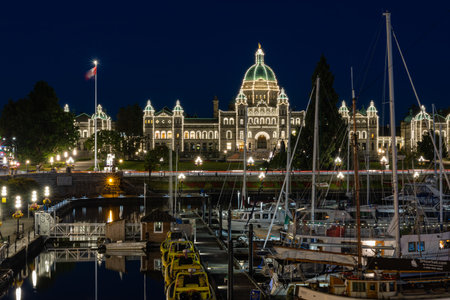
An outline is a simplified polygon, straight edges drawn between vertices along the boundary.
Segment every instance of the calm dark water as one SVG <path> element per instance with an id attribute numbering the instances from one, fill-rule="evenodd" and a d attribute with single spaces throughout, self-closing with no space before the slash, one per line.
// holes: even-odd
<path id="1" fill-rule="evenodd" d="M 17 274 L 15 284 L 8 289 L 7 294 L 1 299 L 44 299 L 48 300 L 53 299 L 78 299 L 165 299 L 163 278 L 160 271 L 153 271 L 141 272 L 141 260 L 135 258 L 115 257 L 112 263 L 104 257 L 101 258 L 101 263 L 93 261 L 75 262 L 57 262 L 53 252 L 43 252 Z M 97 298 L 95 298 L 95 285 L 97 281 Z M 151 258 L 148 265 L 153 268 L 153 262 Z M 124 272 L 118 272 L 123 267 L 125 268 Z M 97 278 L 95 273 L 97 267 Z M 157 253 L 153 256 L 157 258 Z M 20 298 L 18 293 L 20 289 Z"/>

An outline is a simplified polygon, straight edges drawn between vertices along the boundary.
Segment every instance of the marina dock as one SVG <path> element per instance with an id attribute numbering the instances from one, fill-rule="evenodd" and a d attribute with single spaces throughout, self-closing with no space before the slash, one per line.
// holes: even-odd
<path id="1" fill-rule="evenodd" d="M 208 224 L 197 214 L 192 212 L 184 216 L 184 218 L 195 219 L 196 224 L 195 245 L 200 254 L 201 260 L 210 278 L 210 281 L 215 291 L 217 299 L 227 299 L 228 262 L 228 251 L 226 243 L 222 242 L 214 233 L 212 229 L 208 227 Z M 233 299 L 238 300 L 243 299 L 247 300 L 253 298 L 249 298 L 253 290 L 260 294 L 260 298 L 253 299 L 266 299 L 264 292 L 252 278 L 247 273 L 234 257 L 233 277 L 234 275 L 233 286 Z"/>

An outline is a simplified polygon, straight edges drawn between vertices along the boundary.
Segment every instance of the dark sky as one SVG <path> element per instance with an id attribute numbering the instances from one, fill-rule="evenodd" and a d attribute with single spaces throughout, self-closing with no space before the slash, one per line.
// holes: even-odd
<path id="1" fill-rule="evenodd" d="M 187 113 L 207 117 L 212 115 L 212 97 L 218 95 L 222 110 L 237 94 L 245 72 L 253 63 L 257 44 L 261 43 L 266 55 L 266 63 L 273 68 L 280 85 L 285 88 L 294 109 L 304 109 L 310 92 L 312 72 L 321 54 L 325 54 L 335 76 L 335 88 L 341 99 L 350 99 L 350 66 L 354 66 L 356 90 L 360 94 L 359 105 L 367 105 L 373 98 L 381 114 L 382 109 L 385 48 L 385 30 L 382 12 L 387 9 L 392 12 L 392 23 L 399 40 L 421 100 L 429 111 L 433 102 L 439 108 L 450 106 L 449 72 L 450 64 L 450 1 L 270 1 L 258 0 L 192 1 L 56 1 L 4 1 L 0 7 L 1 65 L 0 106 L 10 99 L 16 100 L 27 95 L 37 80 L 44 80 L 54 87 L 62 105 L 68 103 L 76 113 L 85 112 L 92 113 L 94 108 L 93 81 L 85 81 L 84 76 L 94 58 L 99 60 L 99 101 L 114 119 L 119 107 L 137 102 L 143 107 L 149 98 L 157 110 L 166 105 L 172 109 L 178 98 Z M 394 49 L 396 108 L 398 118 L 403 117 L 410 105 L 416 102 L 397 51 Z M 376 46 L 371 56 L 372 44 Z"/>

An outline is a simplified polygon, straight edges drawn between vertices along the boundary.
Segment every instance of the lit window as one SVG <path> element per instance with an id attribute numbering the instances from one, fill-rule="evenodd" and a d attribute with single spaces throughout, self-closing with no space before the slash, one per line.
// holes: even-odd
<path id="1" fill-rule="evenodd" d="M 189 139 L 189 132 L 187 131 L 185 131 L 184 136 L 185 139 Z"/>
<path id="2" fill-rule="evenodd" d="M 409 242 L 408 245 L 408 252 L 416 252 L 416 242 Z"/>
<path id="3" fill-rule="evenodd" d="M 170 131 L 168 131 L 167 136 L 168 139 L 171 139 L 172 137 L 172 132 Z"/>
<path id="4" fill-rule="evenodd" d="M 244 132 L 242 131 L 240 131 L 240 137 L 238 138 L 243 139 L 244 139 Z"/>
<path id="5" fill-rule="evenodd" d="M 240 125 L 244 125 L 244 119 L 240 119 Z"/>
<path id="6" fill-rule="evenodd" d="M 284 125 L 285 124 L 285 120 L 283 118 L 281 121 L 281 125 Z"/>
<path id="7" fill-rule="evenodd" d="M 162 233 L 163 231 L 163 223 L 161 222 L 154 222 L 154 233 Z"/>
<path id="8" fill-rule="evenodd" d="M 226 145 L 227 150 L 232 150 L 232 147 L 230 142 L 229 141 Z"/>

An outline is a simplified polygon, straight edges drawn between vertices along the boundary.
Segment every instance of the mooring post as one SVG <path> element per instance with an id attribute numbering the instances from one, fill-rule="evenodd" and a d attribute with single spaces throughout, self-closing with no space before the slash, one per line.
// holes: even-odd
<path id="1" fill-rule="evenodd" d="M 253 277 L 253 224 L 249 224 L 248 241 L 248 263 L 249 268 L 248 271 L 250 277 Z"/>
<path id="2" fill-rule="evenodd" d="M 228 212 L 228 270 L 227 291 L 227 300 L 233 300 L 233 248 L 233 244 L 231 232 L 231 209 L 229 209 Z"/>
<path id="3" fill-rule="evenodd" d="M 211 214 L 212 214 L 211 212 L 212 210 L 211 205 L 211 201 L 209 196 L 208 198 L 208 225 L 211 229 Z"/>
<path id="4" fill-rule="evenodd" d="M 222 214 L 222 208 L 220 204 L 219 207 L 219 236 L 218 236 L 220 240 L 222 237 L 223 224 L 222 221 L 223 223 Z"/>
<path id="5" fill-rule="evenodd" d="M 206 205 L 204 197 L 202 197 L 202 218 L 205 223 L 206 221 Z"/>

